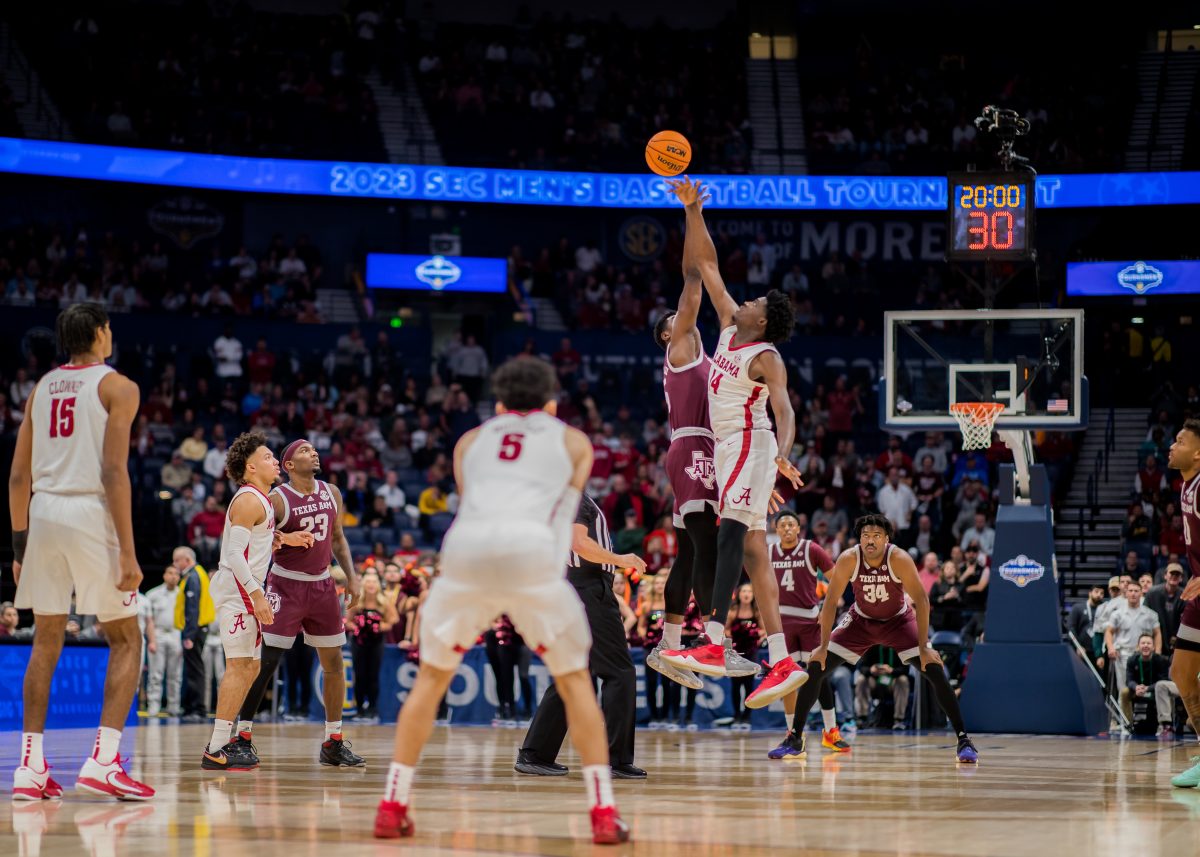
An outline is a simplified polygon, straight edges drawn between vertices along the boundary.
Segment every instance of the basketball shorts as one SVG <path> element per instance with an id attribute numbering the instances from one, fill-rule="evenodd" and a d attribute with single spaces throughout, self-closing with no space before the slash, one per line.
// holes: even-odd
<path id="1" fill-rule="evenodd" d="M 44 615 L 66 615 L 71 613 L 72 593 L 75 599 L 75 613 L 94 616 L 101 622 L 137 616 L 137 592 L 121 592 L 116 588 L 120 575 L 118 538 L 104 499 L 98 495 L 59 495 L 42 492 L 32 495 L 29 511 L 29 532 L 25 557 L 14 605 Z"/>
<path id="2" fill-rule="evenodd" d="M 226 658 L 261 658 L 262 633 L 249 596 L 230 570 L 220 569 L 211 576 L 210 592 L 216 611 L 220 637 Z"/>
<path id="3" fill-rule="evenodd" d="M 781 616 L 782 628 L 789 654 L 792 659 L 802 663 L 807 663 L 812 653 L 820 644 L 820 626 L 817 618 L 809 619 L 785 616 Z"/>
<path id="4" fill-rule="evenodd" d="M 774 460 L 777 454 L 777 443 L 773 432 L 769 430 L 743 431 L 727 438 L 715 446 L 715 464 L 718 488 L 720 492 L 719 515 L 745 524 L 749 530 L 765 530 L 770 498 L 776 479 L 777 467 Z"/>
<path id="5" fill-rule="evenodd" d="M 442 550 L 442 573 L 434 582 L 421 612 L 420 649 L 421 661 L 442 670 L 455 670 L 465 653 L 500 614 L 507 614 L 528 646 L 541 656 L 551 675 L 561 675 L 588 668 L 591 637 L 584 608 L 577 593 L 564 577 L 565 550 L 562 540 L 555 539 L 547 526 L 519 524 L 475 524 L 450 530 Z"/>
<path id="6" fill-rule="evenodd" d="M 1187 651 L 1200 652 L 1200 599 L 1194 599 L 1185 603 L 1176 637 L 1176 643 L 1175 648 Z"/>
<path id="7" fill-rule="evenodd" d="M 684 516 L 710 508 L 716 513 L 719 501 L 714 457 L 714 443 L 712 437 L 698 434 L 676 435 L 672 440 L 666 456 L 666 469 L 674 497 L 673 514 L 673 525 L 681 530 L 684 525 Z"/>
<path id="8" fill-rule="evenodd" d="M 278 648 L 290 649 L 299 633 L 303 632 L 305 643 L 316 648 L 341 647 L 346 641 L 341 599 L 337 593 L 336 584 L 327 570 L 320 576 L 291 571 L 275 565 L 268 573 L 265 585 L 265 596 L 274 613 L 274 622 L 263 630 L 263 640 L 266 645 Z"/>
<path id="9" fill-rule="evenodd" d="M 854 606 L 846 612 L 831 634 L 829 651 L 840 656 L 850 665 L 856 664 L 862 655 L 873 646 L 880 645 L 894 649 L 903 663 L 918 657 L 919 652 L 916 617 L 914 609 L 907 605 L 902 612 L 888 620 L 877 620 L 864 617 Z"/>

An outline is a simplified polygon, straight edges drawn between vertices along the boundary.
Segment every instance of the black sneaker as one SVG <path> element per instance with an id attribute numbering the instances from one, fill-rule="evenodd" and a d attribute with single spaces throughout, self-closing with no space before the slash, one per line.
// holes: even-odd
<path id="1" fill-rule="evenodd" d="M 330 738 L 322 742 L 319 760 L 321 765 L 337 767 L 365 767 L 366 763 L 364 759 L 350 751 L 351 744 L 339 738 Z"/>
<path id="2" fill-rule="evenodd" d="M 253 764 L 258 765 L 260 760 L 257 754 L 257 750 L 253 743 L 249 733 L 239 732 L 235 738 L 230 743 L 240 752 L 246 757 L 253 759 Z"/>
<path id="3" fill-rule="evenodd" d="M 256 755 L 243 753 L 232 740 L 215 753 L 207 749 L 203 752 L 201 767 L 205 770 L 240 771 L 248 771 L 257 768 L 259 764 Z"/>
<path id="4" fill-rule="evenodd" d="M 547 762 L 540 759 L 531 751 L 520 749 L 514 770 L 520 773 L 536 776 L 566 776 L 569 770 L 566 766 L 553 762 Z"/>
<path id="5" fill-rule="evenodd" d="M 613 764 L 611 767 L 612 776 L 616 779 L 646 779 L 648 775 L 646 771 L 630 763 L 624 764 Z"/>

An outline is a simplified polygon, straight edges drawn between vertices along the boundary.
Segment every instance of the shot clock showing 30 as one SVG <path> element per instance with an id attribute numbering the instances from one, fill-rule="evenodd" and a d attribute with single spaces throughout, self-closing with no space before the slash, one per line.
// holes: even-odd
<path id="1" fill-rule="evenodd" d="M 1034 257 L 1033 230 L 1033 177 L 1017 173 L 961 173 L 950 175 L 948 181 L 951 242 L 947 256 L 956 260 L 979 259 L 1029 259 Z"/>

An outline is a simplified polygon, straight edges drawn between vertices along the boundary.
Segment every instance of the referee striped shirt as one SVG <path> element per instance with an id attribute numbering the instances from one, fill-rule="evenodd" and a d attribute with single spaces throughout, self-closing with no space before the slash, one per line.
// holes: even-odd
<path id="1" fill-rule="evenodd" d="M 583 494 L 575 523 L 585 526 L 589 536 L 607 551 L 612 552 L 612 540 L 608 525 L 602 510 L 590 496 Z M 583 581 L 594 578 L 595 573 L 603 573 L 611 577 L 616 570 L 615 565 L 607 563 L 598 563 L 585 559 L 575 552 L 571 552 L 568 559 L 568 578 Z"/>

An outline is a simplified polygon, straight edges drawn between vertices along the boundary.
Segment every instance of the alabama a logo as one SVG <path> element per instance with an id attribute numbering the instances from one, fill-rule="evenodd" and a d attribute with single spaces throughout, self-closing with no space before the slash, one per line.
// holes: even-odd
<path id="1" fill-rule="evenodd" d="M 1007 561 L 1000 566 L 999 571 L 1001 577 L 1015 584 L 1021 589 L 1030 583 L 1038 580 L 1044 576 L 1045 567 L 1022 553 L 1016 557 Z"/>
<path id="2" fill-rule="evenodd" d="M 693 480 L 701 482 L 705 488 L 711 490 L 715 485 L 715 466 L 712 458 L 704 455 L 702 451 L 694 450 L 692 454 L 692 464 L 683 471 Z"/>

